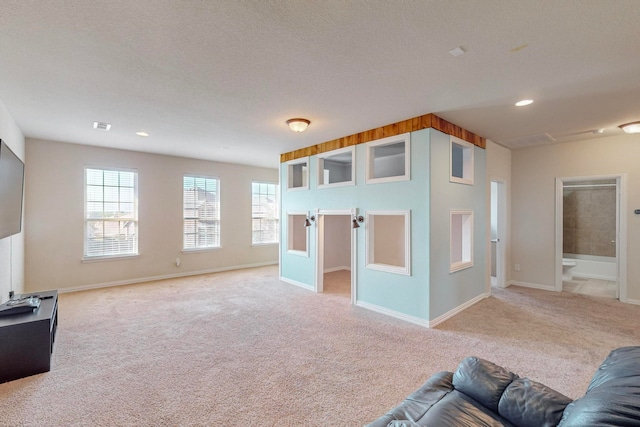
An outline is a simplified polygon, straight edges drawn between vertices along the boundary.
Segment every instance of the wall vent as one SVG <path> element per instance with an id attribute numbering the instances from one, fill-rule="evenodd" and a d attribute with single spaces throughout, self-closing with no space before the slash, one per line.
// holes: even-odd
<path id="1" fill-rule="evenodd" d="M 556 142 L 556 139 L 555 139 L 547 133 L 541 133 L 532 135 L 515 138 L 508 140 L 500 141 L 501 144 L 513 149 L 541 145 L 550 144 Z"/>
<path id="2" fill-rule="evenodd" d="M 93 128 L 97 130 L 105 131 L 109 131 L 111 127 L 111 124 L 103 122 L 97 122 L 97 121 L 93 123 Z"/>

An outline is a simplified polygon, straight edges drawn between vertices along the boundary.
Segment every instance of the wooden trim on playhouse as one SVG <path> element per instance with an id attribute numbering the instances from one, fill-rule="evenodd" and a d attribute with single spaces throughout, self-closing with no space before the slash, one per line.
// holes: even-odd
<path id="1" fill-rule="evenodd" d="M 481 137 L 443 119 L 433 114 L 428 114 L 355 134 L 301 149 L 282 154 L 280 159 L 282 163 L 292 160 L 350 146 L 365 143 L 387 137 L 428 128 L 433 128 L 442 132 L 456 137 L 471 143 L 481 148 L 486 148 L 486 142 L 485 138 Z"/>

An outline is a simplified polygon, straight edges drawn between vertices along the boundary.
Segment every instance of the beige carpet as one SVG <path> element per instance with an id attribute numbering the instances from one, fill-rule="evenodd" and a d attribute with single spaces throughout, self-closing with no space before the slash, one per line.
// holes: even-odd
<path id="1" fill-rule="evenodd" d="M 640 344 L 640 307 L 578 294 L 548 292 L 515 287 L 493 290 L 495 294 L 432 330 L 419 327 L 350 305 L 348 289 L 341 291 L 328 286 L 328 293 L 318 294 L 278 281 L 276 267 L 261 268 L 59 295 L 60 323 L 50 372 L 0 385 L 0 426 L 360 426 L 385 413 L 437 371 L 454 369 L 461 359 L 471 354 L 487 358 L 523 376 L 528 376 L 574 398 L 583 393 L 594 370 L 613 347 Z"/>

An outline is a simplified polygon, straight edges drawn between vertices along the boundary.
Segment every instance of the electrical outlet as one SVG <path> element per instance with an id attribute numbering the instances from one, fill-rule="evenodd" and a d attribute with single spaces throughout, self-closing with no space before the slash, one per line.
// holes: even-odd
<path id="1" fill-rule="evenodd" d="M 175 261 L 176 266 L 180 266 L 181 260 L 178 256 Z"/>
<path id="2" fill-rule="evenodd" d="M 520 264 L 515 264 L 514 266 L 514 270 L 516 271 L 520 271 Z"/>

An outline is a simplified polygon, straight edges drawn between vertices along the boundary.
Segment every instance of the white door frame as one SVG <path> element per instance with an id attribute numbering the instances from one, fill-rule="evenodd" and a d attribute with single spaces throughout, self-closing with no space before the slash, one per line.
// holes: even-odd
<path id="1" fill-rule="evenodd" d="M 502 288 L 506 288 L 506 244 L 508 240 L 507 236 L 506 209 L 507 205 L 506 194 L 507 196 L 506 187 L 507 183 L 504 179 L 498 178 L 491 178 L 489 182 L 495 182 L 497 185 L 497 220 L 498 226 L 497 233 L 496 254 L 496 286 Z M 491 274 L 489 270 L 489 275 Z"/>
<path id="2" fill-rule="evenodd" d="M 352 219 L 356 214 L 356 209 L 336 210 L 317 209 L 315 213 L 316 219 L 316 251 L 315 272 L 316 278 L 314 291 L 319 293 L 323 292 L 324 272 L 324 218 L 325 215 L 335 215 L 350 216 Z M 352 229 L 351 238 L 351 263 L 350 267 L 351 275 L 351 304 L 355 304 L 357 300 L 356 289 L 357 267 L 356 269 L 357 240 L 355 236 L 356 229 Z"/>
<path id="3" fill-rule="evenodd" d="M 607 180 L 616 179 L 616 249 L 617 281 L 618 285 L 617 296 L 621 302 L 627 302 L 627 187 L 627 173 L 618 173 L 620 174 L 601 175 L 574 177 L 560 177 L 556 178 L 556 208 L 555 229 L 556 244 L 555 251 L 555 291 L 562 291 L 563 226 L 563 185 L 566 183 L 588 180 Z"/>

